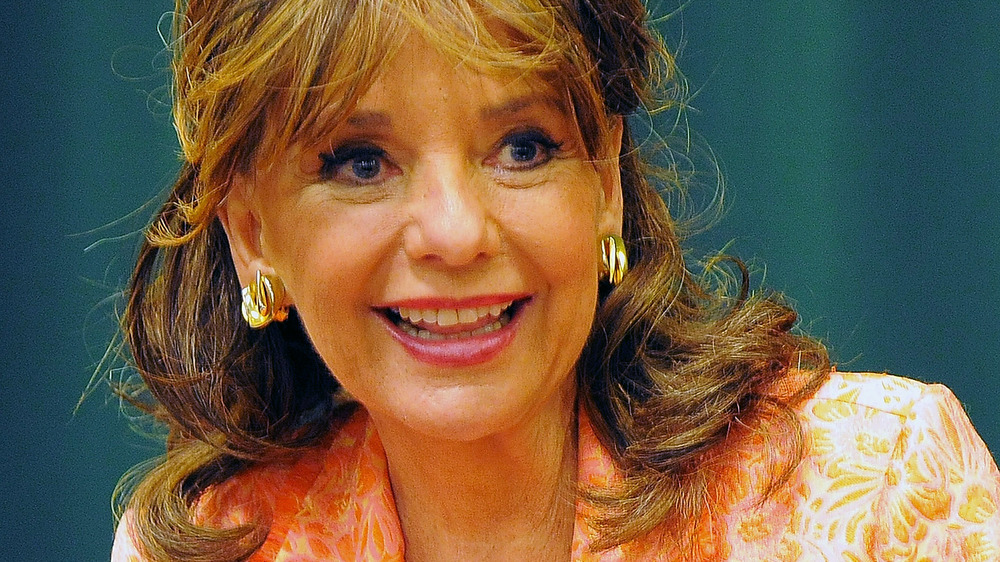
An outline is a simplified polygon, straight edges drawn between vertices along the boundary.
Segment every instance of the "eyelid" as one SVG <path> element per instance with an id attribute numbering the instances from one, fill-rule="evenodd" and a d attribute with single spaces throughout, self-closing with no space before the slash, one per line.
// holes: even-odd
<path id="1" fill-rule="evenodd" d="M 321 165 L 317 173 L 322 180 L 357 185 L 369 185 L 379 183 L 385 179 L 367 180 L 363 178 L 357 178 L 353 180 L 344 180 L 337 177 L 338 172 L 352 161 L 361 158 L 373 158 L 379 160 L 381 169 L 380 176 L 391 173 L 393 166 L 387 157 L 386 151 L 382 148 L 369 142 L 362 141 L 346 143 L 328 152 L 322 152 L 317 155 Z"/>
<path id="2" fill-rule="evenodd" d="M 385 158 L 385 151 L 379 147 L 375 145 L 367 143 L 349 143 L 336 148 L 327 152 L 322 152 L 318 155 L 324 164 L 342 164 L 359 156 L 376 156 L 381 158 Z"/>
<path id="3" fill-rule="evenodd" d="M 497 145 L 497 149 L 509 144 L 516 140 L 529 140 L 535 142 L 548 149 L 553 150 L 560 148 L 563 143 L 554 141 L 551 136 L 543 130 L 535 127 L 527 127 L 529 128 L 520 129 L 510 132 L 501 139 Z"/>
<path id="4" fill-rule="evenodd" d="M 511 167 L 508 171 L 518 172 L 531 170 L 547 163 L 559 154 L 564 143 L 555 141 L 552 136 L 542 129 L 534 127 L 527 127 L 511 131 L 498 141 L 486 163 L 493 166 L 501 167 L 497 160 L 506 148 L 518 142 L 528 142 L 535 143 L 545 154 L 545 158 L 540 162 L 527 165 Z"/>

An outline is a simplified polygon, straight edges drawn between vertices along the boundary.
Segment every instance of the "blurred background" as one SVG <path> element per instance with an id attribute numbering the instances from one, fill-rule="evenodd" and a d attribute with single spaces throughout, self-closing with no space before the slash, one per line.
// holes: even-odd
<path id="1" fill-rule="evenodd" d="M 996 365 L 1000 348 L 1000 205 L 1000 3 L 941 1 L 908 2 L 695 0 L 661 24 L 695 95 L 686 114 L 692 128 L 712 150 L 726 177 L 725 214 L 709 232 L 691 239 L 693 258 L 723 247 L 753 263 L 757 282 L 788 294 L 802 315 L 802 328 L 827 342 L 840 369 L 888 371 L 951 386 L 995 455 L 1000 451 L 1000 382 Z M 109 499 L 119 477 L 133 465 L 162 451 L 158 444 L 133 432 L 103 384 L 76 408 L 115 328 L 115 303 L 109 300 L 123 285 L 151 204 L 171 182 L 178 163 L 166 99 L 168 57 L 159 33 L 168 29 L 172 1 L 80 0 L 76 2 L 7 2 L 4 11 L 2 98 L 0 244 L 3 268 L 0 373 L 7 391 L 0 393 L 3 458 L 0 479 L 0 560 L 107 560 L 114 526 Z M 673 0 L 652 7 L 660 17 L 678 8 Z"/>

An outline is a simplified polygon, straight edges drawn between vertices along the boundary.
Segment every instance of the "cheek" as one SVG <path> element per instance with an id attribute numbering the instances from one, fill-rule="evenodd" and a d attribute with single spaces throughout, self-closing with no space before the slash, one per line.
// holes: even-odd
<path id="1" fill-rule="evenodd" d="M 317 344 L 331 340 L 332 336 L 356 323 L 367 310 L 368 287 L 373 284 L 387 229 L 380 228 L 368 217 L 361 217 L 356 220 L 348 213 L 301 213 L 293 219 L 281 222 L 282 228 L 266 235 L 272 249 L 273 266 L 285 282 L 288 293 L 311 336 Z"/>
<path id="2" fill-rule="evenodd" d="M 573 284 L 586 283 L 592 277 L 596 279 L 600 259 L 599 248 L 599 232 L 600 200 L 596 177 L 584 176 L 580 183 L 549 192 L 542 199 L 520 206 L 531 210 L 522 214 L 520 232 L 523 237 L 530 240 L 537 267 L 553 276 L 560 277 L 562 282 Z"/>
<path id="3" fill-rule="evenodd" d="M 329 234 L 303 247 L 302 259 L 294 267 L 291 283 L 296 307 L 310 341 L 323 361 L 340 383 L 354 393 L 361 387 L 365 372 L 356 366 L 371 365 L 379 353 L 371 336 L 375 321 L 368 297 L 372 284 L 378 282 L 372 269 L 373 257 L 367 252 L 374 244 L 359 244 L 354 238 L 347 244 L 342 233 L 339 237 Z"/>
<path id="4" fill-rule="evenodd" d="M 366 277 L 367 271 L 374 267 L 381 247 L 385 245 L 387 234 L 391 229 L 385 225 L 388 216 L 376 207 L 351 207 L 305 195 L 293 199 L 285 210 L 278 209 L 269 222 L 274 228 L 262 228 L 262 242 L 266 243 L 269 256 L 276 270 L 288 279 L 286 283 L 297 307 L 314 307 L 317 296 L 322 303 L 343 291 L 350 291 Z"/>
<path id="5" fill-rule="evenodd" d="M 522 212 L 517 235 L 534 273 L 548 289 L 549 295 L 546 323 L 549 327 L 550 338 L 561 334 L 574 340 L 585 338 L 589 332 L 597 302 L 597 289 L 600 264 L 599 233 L 600 197 L 599 183 L 594 175 L 583 175 L 580 182 L 546 192 L 546 197 L 520 206 Z"/>

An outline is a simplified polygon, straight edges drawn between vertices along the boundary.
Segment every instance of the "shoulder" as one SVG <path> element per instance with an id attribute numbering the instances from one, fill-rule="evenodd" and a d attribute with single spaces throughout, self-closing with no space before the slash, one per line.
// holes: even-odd
<path id="1" fill-rule="evenodd" d="M 976 432 L 956 397 L 945 387 L 885 374 L 833 372 L 827 382 L 797 408 L 806 438 L 807 453 L 798 475 L 804 510 L 825 524 L 838 526 L 845 542 L 878 559 L 896 552 L 909 552 L 958 560 L 976 559 L 972 553 L 991 560 L 1000 557 L 1000 473 L 988 449 Z"/>
<path id="2" fill-rule="evenodd" d="M 274 463 L 253 467 L 205 490 L 195 503 L 191 514 L 192 522 L 200 526 L 219 529 L 233 528 L 244 525 L 266 524 L 270 526 L 267 539 L 263 548 L 267 549 L 271 543 L 280 543 L 283 536 L 279 527 L 289 512 L 294 513 L 318 472 L 318 454 L 310 450 L 294 463 Z M 141 562 L 148 559 L 143 555 L 136 510 L 130 506 L 117 525 L 111 559 L 112 562 Z"/>
<path id="3" fill-rule="evenodd" d="M 192 520 L 196 525 L 222 529 L 244 525 L 267 524 L 270 529 L 265 543 L 253 559 L 270 559 L 282 544 L 290 525 L 308 502 L 309 495 L 319 480 L 343 478 L 343 472 L 350 471 L 368 428 L 368 415 L 360 407 L 346 422 L 338 426 L 323 443 L 305 451 L 293 461 L 265 463 L 256 465 L 206 489 L 194 504 L 192 511 Z M 126 511 L 117 527 L 111 562 L 139 562 L 146 559 L 140 554 L 135 514 L 131 508 Z"/>
<path id="4" fill-rule="evenodd" d="M 347 461 L 356 451 L 368 426 L 367 412 L 359 408 L 346 422 L 338 426 L 323 443 L 306 451 L 293 462 L 279 462 L 257 465 L 207 489 L 195 504 L 195 520 L 198 524 L 220 528 L 232 527 L 262 520 L 271 522 L 272 534 L 288 520 L 301 510 L 306 498 L 322 473 L 325 478 L 336 478 L 337 468 L 347 470 L 351 463 Z"/>
<path id="5" fill-rule="evenodd" d="M 956 462 L 964 469 L 973 469 L 996 475 L 996 466 L 987 448 L 973 427 L 960 402 L 948 388 L 939 384 L 928 384 L 894 375 L 869 373 L 845 373 L 833 371 L 829 378 L 813 395 L 798 406 L 797 410 L 806 432 L 811 461 L 820 462 L 830 454 L 850 454 L 865 458 L 878 458 L 887 463 L 890 459 L 909 458 L 914 454 L 938 455 L 942 462 Z"/>
<path id="6" fill-rule="evenodd" d="M 111 557 L 111 562 L 141 562 L 143 559 L 137 547 L 135 539 L 135 532 L 132 524 L 133 516 L 131 511 L 126 511 L 118 523 L 115 534 Z"/>
<path id="7" fill-rule="evenodd" d="M 915 380 L 884 373 L 858 373 L 833 371 L 826 382 L 809 399 L 815 403 L 840 404 L 848 408 L 856 407 L 883 412 L 887 414 L 912 418 L 913 406 L 922 401 L 957 402 L 951 392 L 943 385 L 923 383 Z"/>
<path id="8" fill-rule="evenodd" d="M 319 448 L 305 452 L 294 462 L 271 463 L 255 466 L 205 490 L 194 505 L 194 519 L 197 524 L 219 528 L 235 527 L 263 519 L 268 520 L 284 511 L 294 510 L 298 502 L 312 485 L 322 466 L 322 452 Z"/>

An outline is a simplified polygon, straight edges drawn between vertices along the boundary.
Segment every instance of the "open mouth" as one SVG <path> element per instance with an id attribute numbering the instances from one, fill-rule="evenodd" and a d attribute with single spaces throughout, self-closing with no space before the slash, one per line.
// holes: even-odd
<path id="1" fill-rule="evenodd" d="M 502 329 L 515 317 L 527 299 L 521 299 L 485 306 L 462 308 L 422 309 L 400 307 L 383 309 L 385 316 L 402 331 L 412 337 L 427 340 L 454 340 L 473 337 L 490 333 Z"/>

